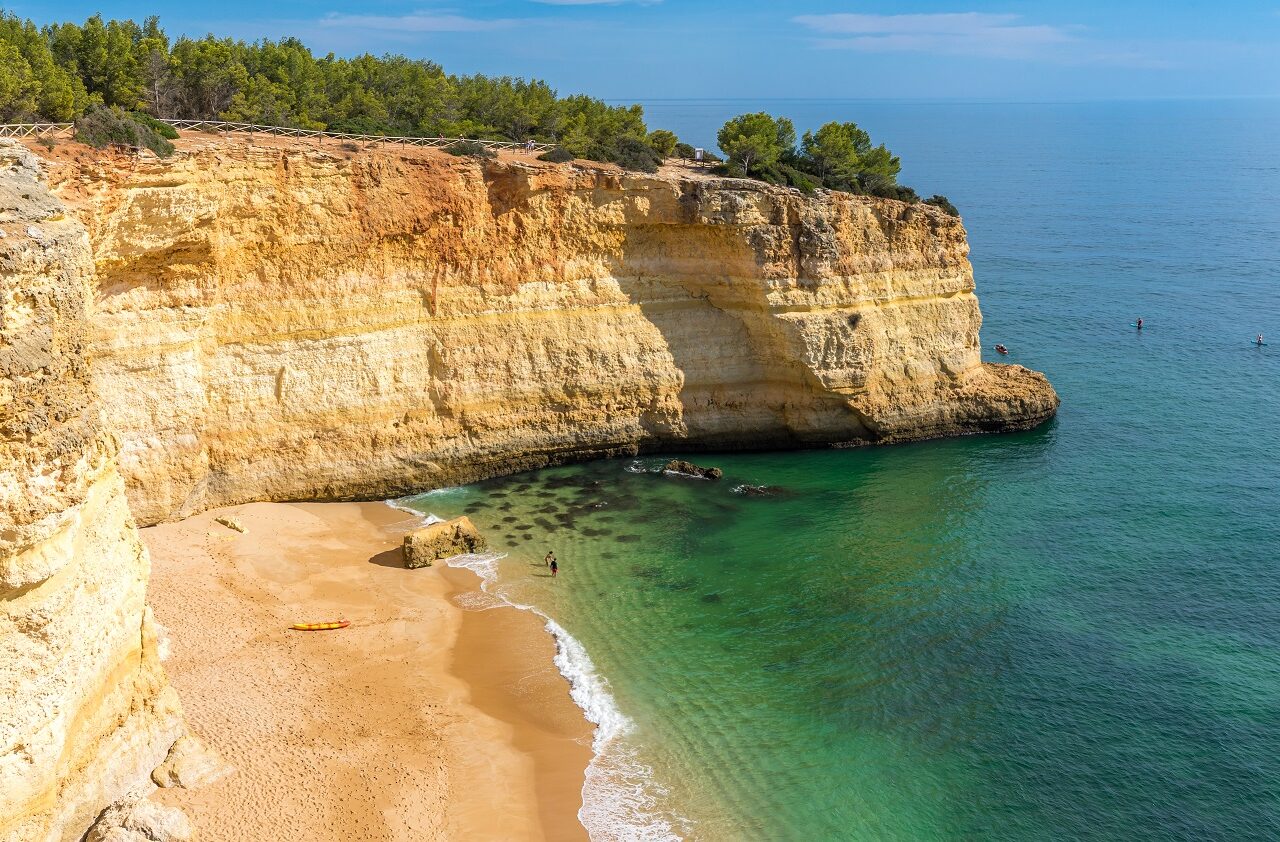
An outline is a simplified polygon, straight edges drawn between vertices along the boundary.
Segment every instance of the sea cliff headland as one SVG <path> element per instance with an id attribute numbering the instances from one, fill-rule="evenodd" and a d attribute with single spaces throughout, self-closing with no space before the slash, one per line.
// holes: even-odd
<path id="1" fill-rule="evenodd" d="M 1054 414 L 1058 399 L 1044 377 L 1021 367 L 981 363 L 978 338 L 981 320 L 962 222 L 931 206 L 824 191 L 811 197 L 755 181 L 711 178 L 677 167 L 655 176 L 515 160 L 483 161 L 428 152 L 368 152 L 357 155 L 196 139 L 170 161 L 95 157 L 52 167 L 56 192 L 90 232 L 97 282 L 92 375 L 123 445 L 121 463 L 134 516 L 145 525 L 248 500 L 371 499 L 578 459 L 664 449 L 788 447 L 886 442 L 1032 427 Z"/>
<path id="2" fill-rule="evenodd" d="M 1058 399 L 1042 374 L 980 361 L 980 316 L 962 223 L 935 207 L 821 191 L 812 196 L 747 180 L 710 178 L 678 168 L 645 177 L 602 167 L 454 158 L 431 152 L 369 151 L 353 154 L 195 136 L 168 161 L 62 146 L 42 164 L 15 144 L 0 145 L 0 255 L 4 268 L 0 339 L 4 430 L 0 524 L 0 681 L 6 702 L 0 732 L 0 840 L 77 838 L 100 811 L 145 784 L 182 730 L 180 708 L 159 664 L 155 631 L 143 602 L 149 563 L 134 527 L 184 518 L 212 508 L 248 502 L 372 499 L 567 461 L 647 451 L 866 444 L 1029 428 L 1053 416 Z"/>

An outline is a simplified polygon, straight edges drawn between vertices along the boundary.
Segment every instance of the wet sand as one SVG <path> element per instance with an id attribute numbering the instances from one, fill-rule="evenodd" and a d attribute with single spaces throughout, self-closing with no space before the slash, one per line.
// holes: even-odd
<path id="1" fill-rule="evenodd" d="M 398 544 L 417 519 L 379 503 L 299 504 L 256 503 L 208 512 L 187 520 L 141 530 L 153 559 L 149 602 L 172 638 L 166 668 L 182 698 L 189 728 L 238 769 L 234 775 L 199 790 L 164 790 L 154 798 L 186 809 L 204 842 L 289 838 L 365 840 L 475 839 L 586 839 L 577 817 L 592 730 L 570 698 L 567 684 L 551 664 L 555 645 L 537 616 L 493 603 L 478 591 L 479 579 L 469 572 L 440 566 L 412 571 L 401 567 Z M 352 626 L 339 632 L 289 632 L 291 622 L 349 619 Z M 220 513 L 235 516 L 248 530 L 244 535 L 213 522 Z"/>

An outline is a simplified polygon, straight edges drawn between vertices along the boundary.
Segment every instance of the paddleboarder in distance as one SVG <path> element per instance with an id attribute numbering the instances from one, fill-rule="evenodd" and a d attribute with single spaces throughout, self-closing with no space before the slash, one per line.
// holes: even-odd
<path id="1" fill-rule="evenodd" d="M 1143 326 L 1143 320 L 1140 316 L 1136 321 L 1135 325 L 1137 329 L 1141 330 Z"/>
<path id="2" fill-rule="evenodd" d="M 1258 333 L 1256 341 L 1256 344 L 1260 346 L 1264 345 L 1264 338 L 1262 333 Z"/>

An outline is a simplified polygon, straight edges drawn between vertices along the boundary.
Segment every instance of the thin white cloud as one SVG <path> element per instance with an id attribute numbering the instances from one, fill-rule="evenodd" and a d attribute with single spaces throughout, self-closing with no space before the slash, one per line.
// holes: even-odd
<path id="1" fill-rule="evenodd" d="M 415 12 L 407 15 L 391 16 L 330 13 L 318 20 L 320 27 L 385 31 L 400 33 L 454 32 L 480 32 L 511 27 L 520 22 L 513 19 L 489 19 L 473 18 L 451 13 Z"/>
<path id="2" fill-rule="evenodd" d="M 1149 69 L 1166 69 L 1176 66 L 1183 52 L 1171 43 L 1091 39 L 1085 27 L 1077 25 L 1052 25 L 1026 22 L 1019 14 L 968 12 L 927 14 L 848 14 L 802 15 L 791 19 L 814 32 L 814 46 L 826 49 L 845 49 L 866 52 L 915 52 L 944 55 L 1036 61 L 1072 65 L 1107 65 Z"/>
<path id="3" fill-rule="evenodd" d="M 792 20 L 822 36 L 815 41 L 816 45 L 827 49 L 850 49 L 872 52 L 926 52 L 1008 58 L 1027 58 L 1044 49 L 1074 42 L 1076 38 L 1070 28 L 1049 25 L 1021 23 L 1021 15 L 972 12 L 955 13 L 881 15 L 877 14 L 835 14 L 798 16 Z"/>

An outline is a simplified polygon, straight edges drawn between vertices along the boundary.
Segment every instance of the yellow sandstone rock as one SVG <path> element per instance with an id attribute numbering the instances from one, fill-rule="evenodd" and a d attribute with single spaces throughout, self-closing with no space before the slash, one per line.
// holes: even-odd
<path id="1" fill-rule="evenodd" d="M 93 374 L 123 445 L 121 460 L 134 516 L 146 524 L 251 500 L 322 500 L 388 496 L 581 458 L 699 444 L 717 448 L 869 443 L 1031 427 L 1054 414 L 1058 399 L 1043 376 L 1020 367 L 981 364 L 978 337 L 981 320 L 962 223 L 931 206 L 825 192 L 810 197 L 756 182 L 462 159 L 436 153 L 366 153 L 348 160 L 315 150 L 209 144 L 165 160 L 63 165 L 58 190 L 90 230 L 99 280 Z"/>
<path id="2" fill-rule="evenodd" d="M 181 731 L 181 709 L 157 659 L 156 630 L 143 603 L 150 562 L 129 513 L 117 463 L 117 441 L 108 430 L 91 382 L 87 357 L 92 271 L 88 240 L 80 223 L 65 216 L 40 179 L 36 160 L 16 144 L 0 141 L 0 324 L 0 841 L 19 842 L 79 839 L 102 810 L 148 779 Z"/>
<path id="3" fill-rule="evenodd" d="M 405 567 L 412 569 L 430 566 L 437 560 L 480 551 L 486 547 L 485 540 L 467 516 L 461 516 L 450 520 L 434 523 L 406 535 L 403 542 L 402 552 Z"/>
<path id="4" fill-rule="evenodd" d="M 180 819 L 136 800 L 182 731 L 180 706 L 159 665 L 157 631 L 143 604 L 149 561 L 133 527 L 251 500 L 323 500 L 386 496 L 577 459 L 697 445 L 719 448 L 871 443 L 1032 427 L 1054 414 L 1058 399 L 1044 377 L 1023 368 L 980 363 L 980 317 L 962 223 L 933 207 L 823 192 L 813 197 L 753 182 L 462 159 L 428 153 L 331 156 L 322 152 L 183 141 L 188 150 L 166 161 L 109 155 L 62 158 L 53 171 L 62 205 L 50 196 L 30 155 L 12 143 L 0 149 L 0 842 L 79 839 L 103 809 L 117 805 L 99 835 L 190 832 Z M 164 783 L 202 776 L 183 746 L 156 775 Z M 477 548 L 458 523 L 443 526 L 453 547 Z"/>
<path id="5" fill-rule="evenodd" d="M 214 518 L 215 522 L 227 528 L 240 533 L 245 533 L 246 529 L 237 518 L 227 516 L 219 516 Z"/>

